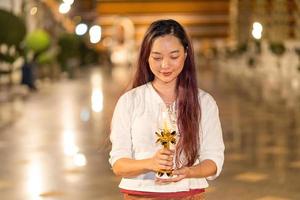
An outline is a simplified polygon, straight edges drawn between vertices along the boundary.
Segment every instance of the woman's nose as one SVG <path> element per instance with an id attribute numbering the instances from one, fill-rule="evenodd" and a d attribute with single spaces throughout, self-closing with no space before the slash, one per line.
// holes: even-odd
<path id="1" fill-rule="evenodd" d="M 167 59 L 163 59 L 161 64 L 161 68 L 168 68 L 168 60 Z"/>

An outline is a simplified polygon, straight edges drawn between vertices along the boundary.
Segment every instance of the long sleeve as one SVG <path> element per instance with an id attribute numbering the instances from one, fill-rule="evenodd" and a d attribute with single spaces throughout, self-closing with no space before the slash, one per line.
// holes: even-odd
<path id="1" fill-rule="evenodd" d="M 220 172 L 221 172 L 224 160 L 224 152 L 225 148 L 223 140 L 222 133 L 221 125 L 219 117 L 219 111 L 216 103 L 214 99 L 210 95 L 206 93 L 205 97 L 201 103 L 201 107 L 203 112 L 202 119 L 202 134 L 200 148 L 200 162 L 207 159 L 214 161 L 217 167 L 217 173 L 213 176 L 207 177 L 208 180 L 212 180 L 219 176 Z"/>
<path id="2" fill-rule="evenodd" d="M 130 96 L 125 94 L 125 95 L 121 96 L 116 105 L 113 115 L 111 126 L 111 131 L 110 140 L 112 144 L 112 149 L 111 149 L 109 161 L 111 165 L 112 166 L 118 159 L 123 158 L 132 158 L 132 148 L 131 127 L 132 105 L 131 106 Z"/>

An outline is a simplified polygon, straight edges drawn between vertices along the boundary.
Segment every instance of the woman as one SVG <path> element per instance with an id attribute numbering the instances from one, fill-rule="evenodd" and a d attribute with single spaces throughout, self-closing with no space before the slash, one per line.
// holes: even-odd
<path id="1" fill-rule="evenodd" d="M 195 67 L 193 49 L 186 33 L 181 25 L 173 20 L 159 20 L 152 23 L 148 29 L 143 39 L 139 55 L 137 70 L 133 83 L 133 88 L 120 97 L 115 109 L 112 120 L 111 135 L 112 149 L 110 153 L 110 163 L 115 174 L 122 177 L 120 187 L 125 199 L 203 199 L 204 189 L 208 187 L 207 179 L 213 180 L 220 174 L 224 159 L 224 146 L 221 127 L 218 114 L 218 108 L 213 98 L 207 93 L 197 88 L 196 72 Z M 156 142 L 157 120 L 160 103 L 174 106 L 177 114 L 177 124 L 179 135 L 175 150 L 164 148 Z M 165 179 L 157 178 L 156 173 L 161 170 L 172 170 L 172 177 Z"/>

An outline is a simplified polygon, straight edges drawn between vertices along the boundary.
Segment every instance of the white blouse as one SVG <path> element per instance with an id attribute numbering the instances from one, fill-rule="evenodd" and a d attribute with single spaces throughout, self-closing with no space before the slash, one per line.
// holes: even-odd
<path id="1" fill-rule="evenodd" d="M 112 143 L 112 147 L 109 160 L 112 167 L 116 161 L 121 158 L 129 158 L 138 160 L 152 157 L 157 150 L 162 148 L 161 144 L 156 143 L 157 137 L 154 132 L 157 131 L 157 118 L 159 110 L 159 105 L 164 102 L 154 89 L 150 82 L 146 84 L 133 89 L 121 96 L 117 103 L 113 116 L 111 128 L 111 134 L 110 139 Z M 155 172 L 151 172 L 132 178 L 122 178 L 119 187 L 123 189 L 151 192 L 172 192 L 187 191 L 191 189 L 196 189 L 209 187 L 206 179 L 211 180 L 215 179 L 221 172 L 224 160 L 224 145 L 222 136 L 222 132 L 217 104 L 213 98 L 207 93 L 199 89 L 199 97 L 201 108 L 201 126 L 202 132 L 200 142 L 199 157 L 195 164 L 207 159 L 214 161 L 217 167 L 217 173 L 213 176 L 205 178 L 187 178 L 175 183 L 161 185 L 155 184 Z"/>

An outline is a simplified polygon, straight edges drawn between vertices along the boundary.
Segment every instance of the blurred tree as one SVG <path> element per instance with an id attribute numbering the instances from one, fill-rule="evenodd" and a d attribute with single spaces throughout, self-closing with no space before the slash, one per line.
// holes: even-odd
<path id="1" fill-rule="evenodd" d="M 0 44 L 5 44 L 9 46 L 19 46 L 22 41 L 23 40 L 26 33 L 26 29 L 24 21 L 20 18 L 12 13 L 0 9 L 0 24 L 1 28 L 0 35 Z"/>
<path id="2" fill-rule="evenodd" d="M 57 58 L 62 70 L 68 72 L 69 77 L 73 79 L 75 68 L 79 66 L 80 62 L 80 51 L 81 41 L 80 37 L 74 34 L 68 33 L 64 33 L 59 37 L 58 44 L 60 48 Z"/>
<path id="3" fill-rule="evenodd" d="M 49 35 L 46 31 L 38 29 L 30 33 L 26 36 L 24 44 L 25 48 L 24 50 L 25 54 L 25 62 L 22 68 L 22 83 L 28 85 L 30 89 L 36 90 L 35 82 L 36 74 L 36 66 L 39 64 L 43 64 L 39 62 L 41 61 L 45 61 L 45 54 L 47 55 L 46 51 L 48 50 L 51 44 L 51 40 Z"/>
<path id="4" fill-rule="evenodd" d="M 26 33 L 26 29 L 24 21 L 20 18 L 12 13 L 0 9 L 0 25 L 1 29 L 0 34 L 0 62 L 3 62 L 7 64 L 8 68 L 2 68 L 0 65 L 0 76 L 3 75 L 7 75 L 9 76 L 10 84 L 12 84 L 12 80 L 13 64 L 17 58 L 23 55 L 23 52 L 21 48 L 21 42 L 22 42 L 24 38 Z"/>
<path id="5" fill-rule="evenodd" d="M 27 51 L 31 51 L 35 53 L 36 54 L 40 54 L 45 51 L 49 48 L 51 43 L 50 41 L 50 37 L 47 32 L 46 32 L 43 30 L 35 30 L 27 35 L 25 41 L 25 46 Z"/>

